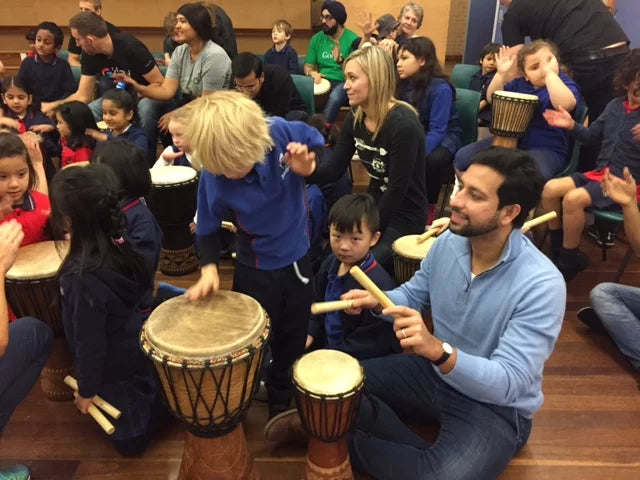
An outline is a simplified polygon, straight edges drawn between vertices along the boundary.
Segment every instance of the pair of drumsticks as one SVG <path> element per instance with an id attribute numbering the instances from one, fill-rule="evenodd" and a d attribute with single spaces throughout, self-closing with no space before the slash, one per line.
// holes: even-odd
<path id="1" fill-rule="evenodd" d="M 359 267 L 355 266 L 350 269 L 351 274 L 360 284 L 364 288 L 385 308 L 394 306 L 387 296 L 365 275 Z M 353 307 L 353 300 L 338 300 L 340 301 L 320 302 L 311 304 L 311 313 L 315 315 L 327 313 L 335 311 L 347 310 Z M 522 228 L 528 230 L 534 227 L 557 217 L 557 213 L 552 211 L 524 223 Z M 428 230 L 422 234 L 417 238 L 417 242 L 420 243 L 433 236 L 439 231 L 440 227 L 436 227 Z"/>
<path id="2" fill-rule="evenodd" d="M 120 418 L 121 414 L 119 410 L 99 396 L 97 395 L 93 397 L 92 402 L 88 409 L 89 414 L 109 436 L 115 432 L 115 427 L 111 423 L 97 407 L 101 409 L 106 413 L 115 419 Z M 66 376 L 63 382 L 74 390 L 74 396 L 78 396 L 78 384 L 75 378 L 71 376 Z"/>

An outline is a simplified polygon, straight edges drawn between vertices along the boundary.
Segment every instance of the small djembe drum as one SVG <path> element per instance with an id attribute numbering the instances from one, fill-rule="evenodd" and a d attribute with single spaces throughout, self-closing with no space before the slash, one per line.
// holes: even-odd
<path id="1" fill-rule="evenodd" d="M 334 350 L 317 350 L 298 358 L 293 367 L 293 383 L 296 389 L 296 400 L 297 408 L 303 427 L 310 436 L 303 479 L 308 480 L 349 480 L 354 478 L 350 462 L 345 436 L 355 421 L 364 385 L 364 370 L 356 359 L 345 353 Z"/>
<path id="2" fill-rule="evenodd" d="M 160 271 L 166 275 L 175 276 L 185 275 L 198 269 L 198 261 L 196 255 L 193 237 L 190 231 L 189 226 L 193 220 L 197 207 L 198 174 L 196 170 L 185 166 L 163 166 L 150 169 L 153 186 L 147 198 L 147 202 L 163 232 L 163 243 L 159 265 Z"/>
<path id="3" fill-rule="evenodd" d="M 322 111 L 327 103 L 331 90 L 331 86 L 330 81 L 323 77 L 319 83 L 314 83 L 314 93 L 315 107 L 317 111 Z"/>
<path id="4" fill-rule="evenodd" d="M 408 235 L 398 238 L 392 245 L 394 268 L 394 279 L 398 285 L 409 281 L 420 267 L 422 260 L 426 257 L 436 240 L 436 237 L 430 237 L 422 242 L 418 242 L 419 235 Z"/>
<path id="5" fill-rule="evenodd" d="M 265 347 L 270 331 L 268 317 L 256 300 L 236 292 L 220 291 L 208 297 L 191 303 L 184 296 L 170 299 L 156 308 L 143 326 L 141 334 L 141 348 L 152 359 L 169 409 L 187 429 L 179 480 L 242 480 L 259 478 L 247 449 L 242 422 L 253 396 L 258 388 Z"/>
<path id="6" fill-rule="evenodd" d="M 57 275 L 68 248 L 64 243 L 59 249 L 52 240 L 33 244 L 20 248 L 13 266 L 6 274 L 6 293 L 9 304 L 18 318 L 26 316 L 35 317 L 50 326 L 54 333 L 54 343 L 51 355 L 42 371 L 40 380 L 42 391 L 49 400 L 58 401 L 73 400 L 73 393 L 64 383 L 65 376 L 73 374 L 72 357 L 64 335 L 64 330 L 61 315 L 60 288 Z"/>
<path id="7" fill-rule="evenodd" d="M 518 140 L 524 135 L 539 104 L 539 98 L 535 95 L 524 94 L 515 92 L 499 91 L 495 91 L 492 97 L 492 120 L 490 128 L 490 132 L 494 135 L 493 146 L 498 146 L 508 148 L 517 148 Z"/>

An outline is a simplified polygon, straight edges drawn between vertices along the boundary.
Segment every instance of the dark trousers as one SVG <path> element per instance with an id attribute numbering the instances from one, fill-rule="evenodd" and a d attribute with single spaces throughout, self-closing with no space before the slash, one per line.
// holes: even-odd
<path id="1" fill-rule="evenodd" d="M 53 333 L 49 327 L 35 318 L 25 317 L 12 322 L 9 326 L 9 344 L 4 354 L 0 359 L 0 433 L 5 427 L 14 411 L 30 391 L 37 380 L 50 354 L 53 342 Z"/>
<path id="2" fill-rule="evenodd" d="M 357 470 L 365 472 L 380 480 L 395 480 L 399 479 L 478 480 L 496 479 L 528 439 L 532 421 L 519 415 L 516 409 L 479 402 L 462 394 L 442 380 L 428 361 L 418 355 L 399 354 L 361 362 L 365 370 L 365 394 L 362 399 L 356 422 L 348 438 L 352 464 Z M 430 444 L 410 430 L 405 421 L 437 421 L 441 426 L 436 444 Z"/>
<path id="3" fill-rule="evenodd" d="M 270 417 L 288 409 L 294 394 L 290 376 L 290 370 L 295 360 L 304 353 L 312 298 L 311 280 L 313 273 L 310 259 L 306 256 L 287 267 L 275 270 L 263 270 L 236 263 L 234 273 L 233 290 L 252 297 L 260 303 L 269 316 L 271 324 L 271 334 L 270 345 L 273 362 L 266 382 Z M 302 279 L 309 279 L 306 284 Z"/>
<path id="4" fill-rule="evenodd" d="M 436 204 L 438 200 L 439 194 L 441 188 L 443 171 L 445 168 L 450 171 L 452 167 L 453 156 L 451 154 L 447 149 L 441 146 L 437 146 L 426 159 L 426 185 L 428 201 L 429 204 Z"/>

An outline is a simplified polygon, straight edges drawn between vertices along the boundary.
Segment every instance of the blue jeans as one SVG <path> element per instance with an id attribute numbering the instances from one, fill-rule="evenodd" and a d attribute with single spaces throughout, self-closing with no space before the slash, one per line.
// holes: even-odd
<path id="1" fill-rule="evenodd" d="M 620 350 L 630 361 L 636 369 L 640 369 L 640 288 L 612 283 L 601 283 L 591 290 L 590 297 L 592 306 L 605 328 Z"/>
<path id="2" fill-rule="evenodd" d="M 347 105 L 348 101 L 347 95 L 344 89 L 344 82 L 330 81 L 332 90 L 322 113 L 331 124 L 335 121 L 342 106 Z"/>
<path id="3" fill-rule="evenodd" d="M 436 374 L 431 364 L 425 359 L 417 355 L 399 354 L 362 362 L 366 376 L 365 391 L 355 424 L 348 438 L 349 450 L 354 467 L 371 475 L 380 480 L 417 479 L 462 480 L 496 479 L 526 442 L 531 428 L 531 420 L 520 416 L 514 408 L 497 406 L 472 400 L 448 385 Z M 437 443 L 430 444 L 410 430 L 405 421 L 437 421 L 441 425 Z"/>
<path id="4" fill-rule="evenodd" d="M 0 432 L 4 429 L 14 411 L 30 391 L 37 380 L 50 354 L 53 342 L 53 333 L 49 327 L 35 318 L 23 317 L 9 324 L 9 344 L 4 354 L 0 359 Z"/>
<path id="5" fill-rule="evenodd" d="M 169 101 L 158 101 L 144 98 L 139 101 L 137 108 L 137 112 L 140 126 L 145 132 L 149 141 L 149 161 L 156 161 L 156 155 L 158 136 L 158 128 L 157 124 L 161 116 L 181 106 L 173 99 Z M 102 120 L 102 98 L 98 98 L 88 105 L 91 110 L 96 121 L 97 122 Z"/>
<path id="6" fill-rule="evenodd" d="M 544 149 L 530 149 L 525 151 L 534 159 L 546 181 L 550 179 L 565 168 L 568 160 L 550 150 Z M 492 144 L 493 138 L 488 138 L 468 145 L 460 149 L 456 154 L 454 160 L 454 167 L 459 171 L 465 171 L 470 166 L 472 157 L 479 152 L 488 149 Z"/>

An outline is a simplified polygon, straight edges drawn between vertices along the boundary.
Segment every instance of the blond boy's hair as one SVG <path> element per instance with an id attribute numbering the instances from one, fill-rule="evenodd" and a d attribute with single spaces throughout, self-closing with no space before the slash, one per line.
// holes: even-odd
<path id="1" fill-rule="evenodd" d="M 293 33 L 293 29 L 290 23 L 286 20 L 282 19 L 278 19 L 273 23 L 273 27 L 284 32 L 285 34 L 291 38 Z"/>
<path id="2" fill-rule="evenodd" d="M 188 124 L 185 132 L 190 141 L 191 148 L 203 168 L 216 175 L 233 175 L 253 167 L 257 163 L 263 163 L 265 156 L 274 145 L 269 130 L 265 114 L 255 102 L 239 92 L 224 90 L 219 90 L 194 100 L 188 110 Z"/>

